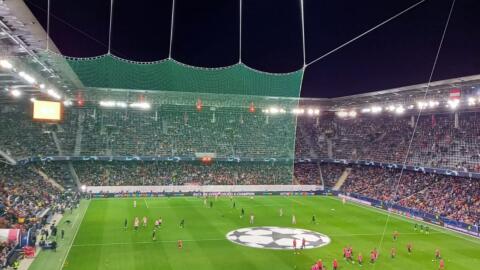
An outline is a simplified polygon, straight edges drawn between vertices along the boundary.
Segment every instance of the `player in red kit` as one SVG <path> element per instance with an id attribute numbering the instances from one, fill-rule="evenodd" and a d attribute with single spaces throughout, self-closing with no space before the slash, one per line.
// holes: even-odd
<path id="1" fill-rule="evenodd" d="M 357 259 L 360 266 L 361 265 L 363 264 L 363 257 L 361 253 L 360 252 Z"/>
<path id="2" fill-rule="evenodd" d="M 333 261 L 333 269 L 336 270 L 338 269 L 338 262 L 335 258 Z"/>
<path id="3" fill-rule="evenodd" d="M 317 266 L 319 270 L 323 270 L 324 269 L 323 264 L 323 262 L 320 258 L 317 262 Z"/>
<path id="4" fill-rule="evenodd" d="M 351 261 L 352 259 L 352 253 L 351 249 L 347 248 L 345 256 L 347 261 Z"/>
<path id="5" fill-rule="evenodd" d="M 442 270 L 445 268 L 445 264 L 443 259 L 440 259 L 439 265 L 439 269 Z"/>
<path id="6" fill-rule="evenodd" d="M 302 243 L 301 248 L 302 250 L 305 249 L 306 245 L 306 241 L 305 238 L 302 238 Z"/>
<path id="7" fill-rule="evenodd" d="M 346 259 L 347 248 L 345 246 L 343 249 L 343 257 Z"/>

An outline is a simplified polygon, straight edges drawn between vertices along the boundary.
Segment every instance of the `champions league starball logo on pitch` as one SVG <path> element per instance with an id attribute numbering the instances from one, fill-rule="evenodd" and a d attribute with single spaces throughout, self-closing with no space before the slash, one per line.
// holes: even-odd
<path id="1" fill-rule="evenodd" d="M 296 239 L 298 249 L 300 249 L 302 244 L 302 240 L 305 239 L 305 249 L 310 249 L 324 246 L 330 243 L 330 238 L 323 234 L 309 230 L 293 228 L 271 227 L 254 227 L 250 228 L 243 228 L 232 231 L 227 234 L 226 238 L 232 242 L 242 245 L 255 248 L 260 248 L 282 250 L 293 250 L 293 240 Z"/>

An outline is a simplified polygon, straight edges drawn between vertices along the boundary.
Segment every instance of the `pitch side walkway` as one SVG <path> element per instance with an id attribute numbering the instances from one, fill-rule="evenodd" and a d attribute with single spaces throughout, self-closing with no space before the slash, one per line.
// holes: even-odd
<path id="1" fill-rule="evenodd" d="M 82 200 L 79 207 L 71 213 L 65 213 L 63 217 L 58 224 L 58 228 L 57 239 L 58 247 L 56 252 L 51 250 L 43 251 L 39 248 L 37 248 L 37 253 L 35 259 L 26 259 L 22 261 L 19 269 L 22 270 L 56 270 L 60 270 L 64 264 L 67 265 L 66 258 L 85 214 L 88 208 L 90 200 Z M 63 228 L 65 231 L 65 235 L 63 241 L 61 238 L 60 233 Z"/>

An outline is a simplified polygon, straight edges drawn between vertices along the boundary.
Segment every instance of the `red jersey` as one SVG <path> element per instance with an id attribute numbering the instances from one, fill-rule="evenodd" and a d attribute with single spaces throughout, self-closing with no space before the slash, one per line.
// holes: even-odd
<path id="1" fill-rule="evenodd" d="M 336 268 L 338 267 L 338 262 L 335 258 L 333 262 L 333 267 Z"/>
<path id="2" fill-rule="evenodd" d="M 293 247 L 296 248 L 297 244 L 296 239 L 293 239 Z"/>
<path id="3" fill-rule="evenodd" d="M 323 269 L 323 263 L 320 259 L 318 262 L 317 260 L 317 265 L 319 269 Z"/>
<path id="4" fill-rule="evenodd" d="M 442 269 L 444 269 L 444 261 L 445 260 L 441 259 L 439 264 L 439 268 Z"/>
<path id="5" fill-rule="evenodd" d="M 358 255 L 358 261 L 361 263 L 363 261 L 363 257 L 360 253 L 360 255 Z"/>

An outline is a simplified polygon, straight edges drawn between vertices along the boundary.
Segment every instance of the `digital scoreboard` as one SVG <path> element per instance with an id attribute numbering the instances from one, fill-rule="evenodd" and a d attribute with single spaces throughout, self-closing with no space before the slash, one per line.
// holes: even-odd
<path id="1" fill-rule="evenodd" d="M 42 121 L 57 122 L 62 120 L 63 112 L 62 104 L 61 102 L 49 101 L 42 101 L 38 100 L 33 102 L 33 119 L 35 120 Z"/>

